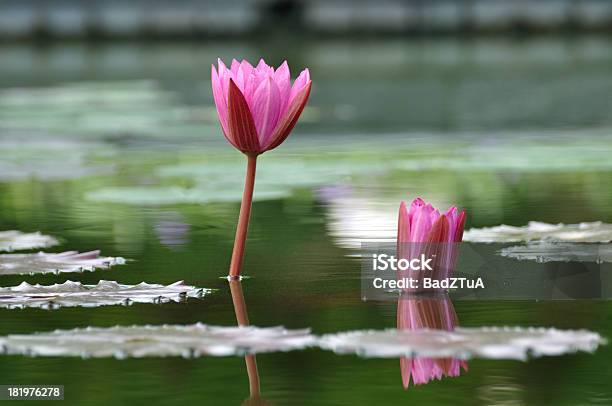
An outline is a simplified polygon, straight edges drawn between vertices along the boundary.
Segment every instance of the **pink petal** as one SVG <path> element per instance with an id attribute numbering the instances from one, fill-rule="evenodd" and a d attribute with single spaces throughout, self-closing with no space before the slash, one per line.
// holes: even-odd
<path id="1" fill-rule="evenodd" d="M 229 81 L 232 75 L 230 71 L 226 67 L 222 60 L 218 58 L 218 70 L 219 68 L 218 74 L 220 81 L 223 94 L 227 104 L 227 98 L 229 87 Z"/>
<path id="2" fill-rule="evenodd" d="M 448 208 L 445 214 L 449 217 L 449 219 L 455 220 L 458 212 L 457 208 L 454 206 L 452 206 Z"/>
<path id="3" fill-rule="evenodd" d="M 402 201 L 400 205 L 398 223 L 398 243 L 405 243 L 410 241 L 410 223 L 408 215 L 408 210 L 404 201 Z"/>
<path id="4" fill-rule="evenodd" d="M 310 81 L 310 75 L 308 69 L 304 69 L 295 81 L 291 89 L 288 104 L 292 104 L 295 99 L 300 92 L 307 86 Z"/>
<path id="5" fill-rule="evenodd" d="M 425 206 L 425 204 L 424 200 L 419 197 L 416 197 L 411 203 L 409 210 L 409 218 L 412 224 L 413 219 L 415 211 L 418 209 L 423 206 Z"/>
<path id="6" fill-rule="evenodd" d="M 251 64 L 247 61 L 243 60 L 240 65 L 238 69 L 238 78 L 242 83 L 241 89 L 248 103 L 251 99 L 254 90 L 253 85 L 254 80 L 253 75 L 253 71 L 254 69 Z"/>
<path id="7" fill-rule="evenodd" d="M 267 70 L 263 69 L 258 69 L 256 68 L 252 70 L 250 88 L 249 94 L 250 98 L 246 99 L 252 104 L 252 100 L 254 93 L 262 84 L 268 80 L 271 76 Z"/>
<path id="8" fill-rule="evenodd" d="M 223 131 L 226 137 L 228 137 L 227 112 L 228 108 L 224 93 L 223 92 L 222 85 L 214 65 L 212 65 L 211 74 L 211 78 L 213 94 L 214 99 L 220 123 Z"/>
<path id="9" fill-rule="evenodd" d="M 420 197 L 416 197 L 411 203 L 411 209 L 414 207 L 426 206 L 426 202 Z"/>
<path id="10" fill-rule="evenodd" d="M 232 59 L 231 66 L 231 68 L 230 69 L 233 76 L 234 80 L 237 78 L 238 70 L 239 66 L 240 68 L 240 64 L 236 59 Z"/>
<path id="11" fill-rule="evenodd" d="M 242 60 L 240 65 L 243 70 L 244 71 L 249 73 L 249 75 L 254 68 L 247 60 Z"/>
<path id="12" fill-rule="evenodd" d="M 422 206 L 418 207 L 415 207 L 413 211 L 411 225 L 411 233 L 410 242 L 424 242 L 428 233 L 432 225 L 431 218 L 430 214 L 426 208 L 426 206 Z"/>
<path id="13" fill-rule="evenodd" d="M 267 80 L 263 81 L 254 93 L 251 105 L 251 110 L 261 145 L 265 145 L 272 134 L 277 123 L 280 109 L 280 95 L 278 87 L 272 79 L 268 78 Z"/>
<path id="14" fill-rule="evenodd" d="M 289 98 L 291 90 L 290 70 L 286 61 L 284 61 L 279 68 L 275 71 L 274 76 L 274 80 L 278 86 L 281 99 L 281 111 L 280 115 L 282 116 L 288 107 L 289 105 Z"/>
<path id="15" fill-rule="evenodd" d="M 426 250 L 426 257 L 435 257 L 433 268 L 432 278 L 440 279 L 446 278 L 450 271 L 451 266 L 449 253 L 447 249 L 448 244 L 444 244 L 448 241 L 449 229 L 449 223 L 445 215 L 441 215 L 432 226 L 426 238 L 428 243 Z"/>
<path id="16" fill-rule="evenodd" d="M 265 62 L 263 58 L 261 58 L 256 68 L 257 71 L 264 74 L 268 75 L 271 73 L 273 73 L 273 69 L 268 65 Z"/>
<path id="17" fill-rule="evenodd" d="M 430 205 L 427 206 L 430 208 L 430 214 L 431 222 L 434 223 L 437 221 L 440 216 L 440 212 L 432 206 Z"/>
<path id="18" fill-rule="evenodd" d="M 219 69 L 219 75 L 220 77 L 224 75 L 227 70 L 226 66 L 220 58 L 217 58 L 218 65 Z"/>
<path id="19" fill-rule="evenodd" d="M 282 117 L 278 121 L 278 123 L 272 135 L 269 139 L 268 144 L 264 146 L 265 151 L 273 149 L 280 145 L 288 136 L 296 124 L 308 100 L 311 89 L 311 82 L 309 82 L 296 96 Z"/>
<path id="20" fill-rule="evenodd" d="M 457 223 L 454 234 L 454 241 L 457 242 L 461 242 L 462 240 L 464 230 L 465 220 L 465 211 L 461 211 L 461 212 L 458 217 Z"/>
<path id="21" fill-rule="evenodd" d="M 243 95 L 233 80 L 230 80 L 228 98 L 228 126 L 233 140 L 238 149 L 247 154 L 258 154 L 262 152 L 260 148 L 254 121 L 248 105 Z"/>

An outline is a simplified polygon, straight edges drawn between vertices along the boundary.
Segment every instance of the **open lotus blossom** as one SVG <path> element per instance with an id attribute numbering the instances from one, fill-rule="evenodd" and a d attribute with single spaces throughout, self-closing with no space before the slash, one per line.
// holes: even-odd
<path id="1" fill-rule="evenodd" d="M 398 301 L 397 326 L 398 330 L 409 330 L 432 329 L 451 331 L 458 325 L 458 319 L 452 303 L 448 296 L 431 298 L 402 298 Z M 460 375 L 461 369 L 468 371 L 467 361 L 455 358 L 407 358 L 400 358 L 400 366 L 403 385 L 406 390 L 409 386 L 411 379 L 415 385 L 425 384 L 434 379 L 440 380 L 444 377 L 455 377 Z"/>
<path id="2" fill-rule="evenodd" d="M 244 153 L 257 155 L 277 147 L 286 139 L 295 125 L 305 106 L 310 94 L 311 82 L 308 68 L 303 70 L 292 85 L 289 68 L 286 60 L 276 69 L 266 64 L 262 58 L 255 68 L 246 59 L 240 62 L 233 60 L 229 70 L 219 58 L 218 70 L 212 65 L 212 85 L 214 98 L 219 118 L 224 135 L 231 144 Z"/>
<path id="3" fill-rule="evenodd" d="M 451 277 L 457 256 L 458 244 L 462 240 L 465 220 L 465 211 L 459 211 L 456 206 L 451 206 L 444 214 L 420 198 L 415 198 L 408 209 L 405 202 L 401 202 L 399 211 L 397 244 L 398 257 L 407 259 L 416 258 L 423 254 L 427 257 L 435 259 L 432 264 L 433 271 L 426 275 L 423 271 L 416 271 L 410 270 L 400 276 L 414 278 L 421 280 L 425 276 L 439 280 Z"/>
<path id="4" fill-rule="evenodd" d="M 286 139 L 297 122 L 309 98 L 311 87 L 309 69 L 303 70 L 292 85 L 288 65 L 285 61 L 276 69 L 268 66 L 262 58 L 255 68 L 246 59 L 240 62 L 233 60 L 229 70 L 219 58 L 217 70 L 213 64 L 211 76 L 213 94 L 223 133 L 229 142 L 248 157 L 246 179 L 230 267 L 229 276 L 233 278 L 239 277 L 242 265 L 252 201 L 255 178 L 257 155 L 277 147 Z"/>

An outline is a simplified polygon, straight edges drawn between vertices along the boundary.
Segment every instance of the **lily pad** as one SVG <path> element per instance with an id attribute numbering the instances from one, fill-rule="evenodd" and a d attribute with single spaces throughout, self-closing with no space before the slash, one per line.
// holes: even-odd
<path id="1" fill-rule="evenodd" d="M 135 186 L 131 187 L 112 187 L 99 189 L 88 193 L 85 197 L 90 201 L 110 203 L 118 203 L 134 205 L 151 206 L 158 206 L 178 204 L 201 204 L 217 202 L 237 202 L 241 200 L 242 196 L 242 188 L 232 188 L 228 189 L 222 188 L 193 189 L 171 186 Z M 280 188 L 257 188 L 253 198 L 255 200 L 270 200 L 283 198 L 288 196 L 288 191 Z"/>
<path id="2" fill-rule="evenodd" d="M 198 323 L 193 325 L 125 326 L 117 326 L 109 328 L 87 328 L 68 330 L 58 330 L 47 333 L 38 333 L 27 335 L 11 335 L 0 338 L 0 346 L 5 354 L 18 354 L 36 356 L 114 357 L 118 358 L 137 357 L 165 357 L 170 356 L 197 357 L 205 355 L 214 356 L 225 356 L 296 350 L 302 349 L 313 345 L 316 341 L 308 329 L 296 330 L 288 330 L 282 327 L 261 328 L 257 327 L 226 327 L 210 326 Z"/>
<path id="3" fill-rule="evenodd" d="M 42 248 L 47 248 L 59 244 L 58 240 L 52 236 L 44 235 L 39 232 L 31 233 L 25 233 L 14 230 L 10 230 L 8 231 L 0 231 L 0 251 L 7 251 L 24 250 Z"/>
<path id="4" fill-rule="evenodd" d="M 499 134 L 487 142 L 475 143 L 465 146 L 455 143 L 457 149 L 453 150 L 445 149 L 435 156 L 427 156 L 405 161 L 404 168 L 410 170 L 439 169 L 458 171 L 532 171 L 536 172 L 553 171 L 580 171 L 609 170 L 612 166 L 612 161 L 608 158 L 611 151 L 609 141 L 590 136 L 583 139 L 574 134 L 567 132 L 543 138 L 530 137 L 529 133 L 515 133 L 505 141 L 503 134 Z M 555 142 L 550 142 L 551 137 L 555 137 Z M 564 138 L 561 134 L 570 136 Z"/>
<path id="5" fill-rule="evenodd" d="M 598 242 L 603 243 L 612 241 L 612 224 L 597 222 L 587 222 L 576 224 L 553 224 L 531 221 L 525 226 L 519 227 L 503 225 L 493 227 L 477 228 L 470 229 L 464 233 L 464 241 L 483 243 L 497 243 L 530 241 L 539 240 L 569 242 Z"/>
<path id="6" fill-rule="evenodd" d="M 190 298 L 199 298 L 211 292 L 211 290 L 185 285 L 182 280 L 166 286 L 158 284 L 150 284 L 143 282 L 136 285 L 125 285 L 112 281 L 101 280 L 97 285 L 84 285 L 79 282 L 67 281 L 63 283 L 46 286 L 37 284 L 33 285 L 24 282 L 17 286 L 0 288 L 0 307 L 13 309 L 30 307 L 51 309 L 62 307 L 95 307 L 109 305 L 129 305 L 133 303 L 156 303 L 179 302 Z"/>
<path id="7" fill-rule="evenodd" d="M 547 262 L 568 262 L 572 261 L 579 262 L 593 262 L 597 263 L 612 262 L 612 245 L 608 244 L 572 243 L 558 243 L 545 241 L 543 242 L 535 242 L 522 246 L 516 246 L 504 248 L 500 251 L 501 256 L 522 260 L 530 260 L 544 263 Z"/>
<path id="8" fill-rule="evenodd" d="M 349 178 L 365 175 L 382 174 L 393 168 L 389 162 L 365 162 L 361 160 L 357 166 L 355 160 L 343 159 L 318 158 L 316 151 L 306 158 L 298 156 L 285 157 L 265 157 L 258 166 L 256 188 L 262 187 L 282 187 L 292 189 L 298 187 L 308 187 L 320 185 L 332 184 Z M 237 160 L 228 158 L 223 160 L 210 160 L 204 163 L 180 164 L 173 166 L 165 166 L 158 169 L 157 173 L 160 177 L 179 178 L 187 178 L 203 184 L 227 184 L 228 180 L 237 179 L 236 185 L 242 187 L 245 170 L 245 164 L 243 159 Z"/>
<path id="9" fill-rule="evenodd" d="M 31 179 L 42 181 L 54 181 L 72 179 L 94 175 L 109 174 L 114 171 L 114 166 L 109 163 L 101 163 L 97 157 L 112 154 L 112 148 L 100 142 L 87 142 L 56 138 L 49 141 L 48 137 L 32 135 L 19 131 L 4 134 L 7 139 L 0 140 L 0 148 L 4 153 L 0 160 L 0 180 L 7 181 L 17 181 Z"/>
<path id="10" fill-rule="evenodd" d="M 39 130 L 54 134 L 78 134 L 82 137 L 91 134 L 130 133 L 155 133 L 162 124 L 176 122 L 177 111 L 181 106 L 175 99 L 174 94 L 163 89 L 156 81 L 134 80 L 118 81 L 65 83 L 56 86 L 41 88 L 15 88 L 0 90 L 0 121 L 3 127 L 15 130 Z"/>
<path id="11" fill-rule="evenodd" d="M 355 354 L 365 357 L 387 358 L 404 357 L 453 358 L 466 359 L 475 358 L 527 360 L 529 356 L 554 356 L 581 351 L 592 352 L 606 342 L 598 333 L 582 330 L 563 330 L 540 328 L 484 328 L 458 328 L 452 331 L 438 330 L 427 330 L 405 331 L 392 329 L 375 331 L 373 330 L 357 331 L 325 335 L 319 341 L 321 348 L 344 354 Z"/>
<path id="12" fill-rule="evenodd" d="M 47 253 L 43 252 L 27 254 L 4 254 L 0 255 L 0 275 L 52 273 L 75 272 L 92 271 L 96 269 L 106 269 L 112 266 L 126 263 L 125 259 L 120 257 L 101 257 L 98 250 L 81 253 L 74 251 L 70 251 L 59 253 Z"/>

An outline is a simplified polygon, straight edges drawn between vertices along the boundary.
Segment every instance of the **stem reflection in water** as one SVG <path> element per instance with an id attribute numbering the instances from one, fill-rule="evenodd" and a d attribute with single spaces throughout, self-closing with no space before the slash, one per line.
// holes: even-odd
<path id="1" fill-rule="evenodd" d="M 250 397 L 242 404 L 249 405 L 266 405 L 267 403 L 260 396 L 260 382 L 256 359 L 256 355 L 245 355 L 245 360 L 249 382 L 249 387 Z M 248 326 L 249 322 L 247 310 L 241 283 L 239 280 L 230 280 L 229 282 L 233 304 L 237 322 L 239 326 Z"/>

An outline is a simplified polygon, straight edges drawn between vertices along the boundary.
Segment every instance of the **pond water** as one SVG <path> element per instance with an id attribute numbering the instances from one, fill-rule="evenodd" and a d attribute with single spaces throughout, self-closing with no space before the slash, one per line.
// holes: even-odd
<path id="1" fill-rule="evenodd" d="M 127 258 L 127 264 L 93 272 L 38 275 L 2 275 L 1 286 L 62 283 L 69 279 L 95 285 L 101 278 L 125 284 L 184 282 L 217 291 L 179 303 L 56 309 L 0 309 L 0 336 L 93 326 L 183 324 L 237 325 L 229 283 L 220 277 L 227 275 L 246 162 L 222 139 L 210 91 L 210 65 L 219 57 L 265 58 L 276 63 L 287 57 L 294 71 L 308 65 L 314 81 L 312 99 L 296 130 L 283 146 L 261 157 L 244 267 L 244 300 L 252 326 L 310 330 L 317 335 L 353 330 L 396 328 L 397 302 L 361 301 L 360 268 L 355 249 L 363 239 L 393 236 L 399 201 L 421 196 L 444 208 L 453 203 L 467 210 L 467 229 L 502 225 L 524 226 L 530 221 L 571 224 L 598 221 L 612 224 L 612 41 L 598 36 L 571 39 L 491 40 L 316 40 L 252 42 L 120 44 L 41 46 L 22 44 L 0 44 L 0 230 L 40 231 L 60 240 L 45 252 L 101 250 L 102 255 Z M 367 404 L 411 402 L 421 404 L 612 404 L 610 346 L 600 346 L 596 352 L 537 358 L 530 361 L 470 359 L 468 372 L 404 389 L 398 358 L 368 358 L 315 349 L 257 354 L 261 396 L 251 404 Z M 239 404 L 250 397 L 247 367 L 254 358 L 226 357 L 117 359 L 113 358 L 29 357 L 13 355 L 0 358 L 0 384 L 64 384 L 67 400 L 74 404 L 171 404 L 203 401 L 207 404 Z M 455 300 L 453 305 L 460 327 L 509 326 L 587 329 L 612 338 L 612 304 L 605 300 Z M 504 274 L 519 273 L 533 263 L 506 257 L 502 265 Z M 605 262 L 599 265 L 601 276 L 612 270 Z"/>

